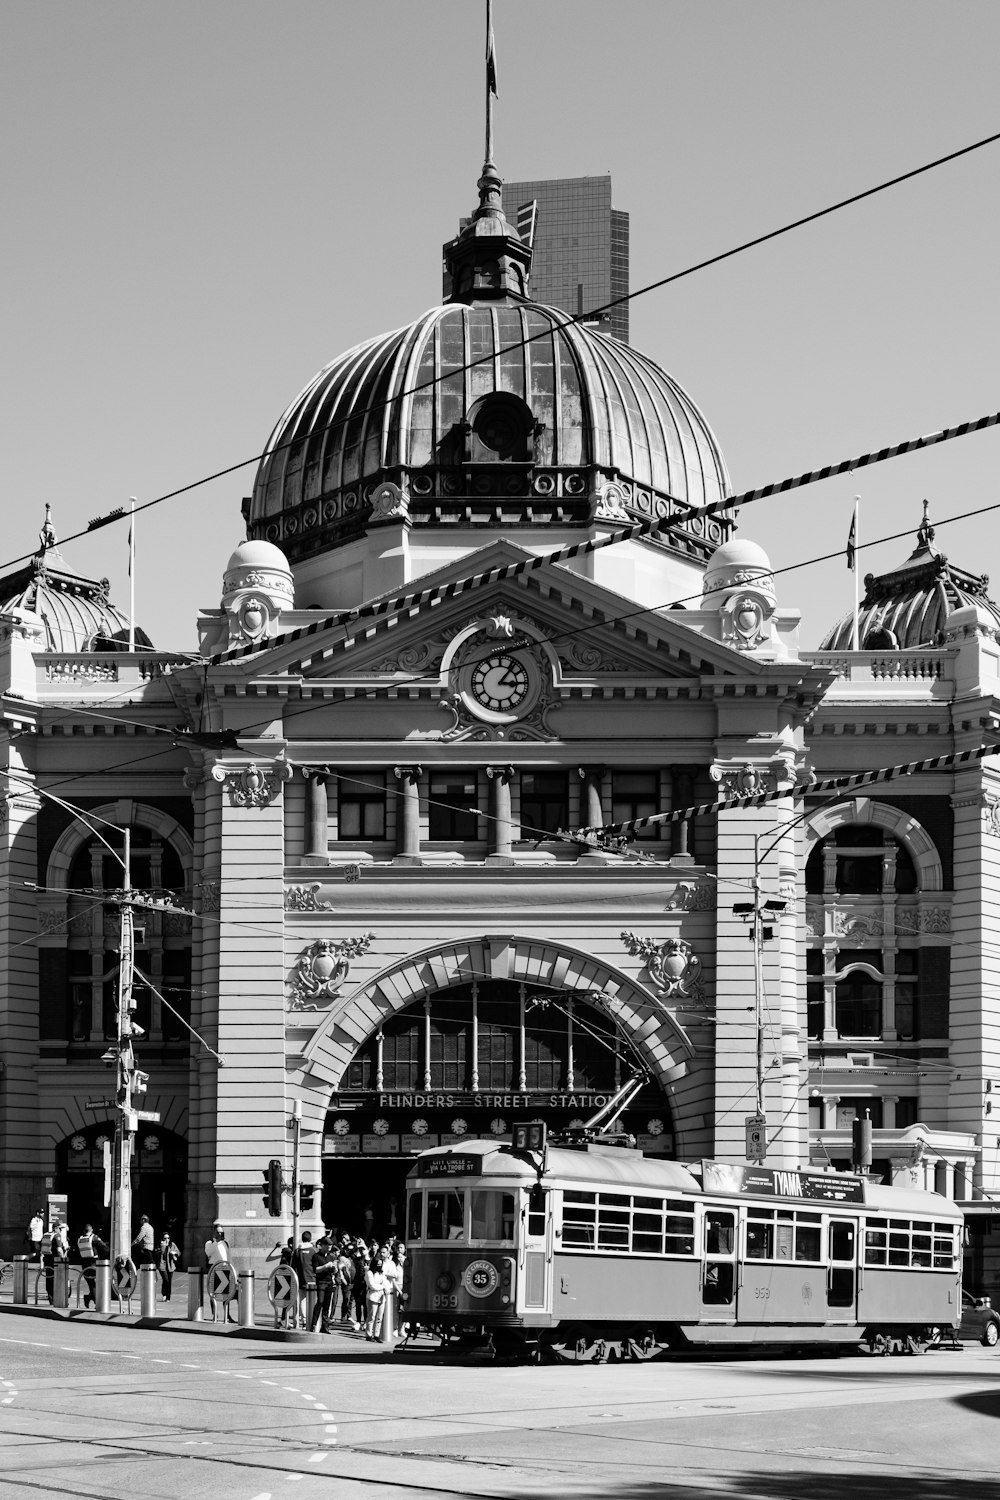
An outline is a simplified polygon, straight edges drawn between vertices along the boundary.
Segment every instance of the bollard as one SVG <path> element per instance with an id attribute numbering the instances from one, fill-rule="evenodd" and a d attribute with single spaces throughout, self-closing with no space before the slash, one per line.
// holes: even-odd
<path id="1" fill-rule="evenodd" d="M 317 1297 L 317 1291 L 315 1283 L 305 1288 L 305 1303 L 304 1322 L 303 1326 L 306 1330 L 310 1330 L 312 1326 L 313 1315 L 315 1310 Z"/>
<path id="2" fill-rule="evenodd" d="M 56 1308 L 67 1309 L 69 1305 L 69 1268 L 66 1261 L 54 1262 L 52 1269 L 52 1276 L 51 1305 Z"/>
<path id="3" fill-rule="evenodd" d="M 143 1265 L 139 1270 L 140 1310 L 140 1316 L 144 1318 L 154 1317 L 156 1310 L 156 1281 L 157 1271 L 153 1265 Z"/>
<path id="4" fill-rule="evenodd" d="M 200 1268 L 188 1268 L 188 1321 L 203 1321 L 204 1283 L 204 1271 Z"/>
<path id="5" fill-rule="evenodd" d="M 15 1255 L 13 1262 L 13 1303 L 17 1305 L 26 1305 L 28 1301 L 28 1269 L 30 1262 L 28 1257 L 24 1255 Z"/>
<path id="6" fill-rule="evenodd" d="M 254 1273 L 252 1269 L 238 1272 L 238 1323 L 241 1328 L 255 1328 L 254 1302 L 255 1290 Z"/>
<path id="7" fill-rule="evenodd" d="M 392 1346 L 394 1342 L 395 1299 L 392 1287 L 387 1287 L 384 1300 L 383 1313 L 379 1342 L 384 1345 Z"/>
<path id="8" fill-rule="evenodd" d="M 107 1316 L 110 1312 L 111 1294 L 111 1265 L 109 1260 L 104 1259 L 96 1261 L 95 1272 L 95 1283 L 94 1308 L 97 1313 Z"/>

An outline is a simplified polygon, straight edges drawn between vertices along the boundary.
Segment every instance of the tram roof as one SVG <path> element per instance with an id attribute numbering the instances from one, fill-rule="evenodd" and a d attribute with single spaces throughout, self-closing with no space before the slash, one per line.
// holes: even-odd
<path id="1" fill-rule="evenodd" d="M 688 1168 L 680 1163 L 662 1158 L 646 1157 L 637 1151 L 612 1146 L 569 1149 L 550 1145 L 547 1149 L 546 1180 L 560 1177 L 580 1181 L 629 1184 L 683 1192 L 700 1193 L 701 1184 Z M 537 1172 L 532 1160 L 512 1154 L 510 1150 L 490 1141 L 474 1140 L 446 1147 L 434 1148 L 422 1154 L 409 1175 L 416 1177 L 430 1175 L 441 1179 L 449 1176 L 476 1175 L 523 1179 L 532 1182 L 537 1181 Z M 466 1175 L 456 1170 L 453 1175 L 440 1169 L 420 1170 L 429 1158 L 476 1158 L 476 1164 Z"/>

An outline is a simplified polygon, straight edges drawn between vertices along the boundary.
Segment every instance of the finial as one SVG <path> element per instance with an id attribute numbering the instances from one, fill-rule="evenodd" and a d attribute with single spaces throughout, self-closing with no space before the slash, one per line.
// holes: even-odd
<path id="1" fill-rule="evenodd" d="M 57 547 L 58 539 L 51 518 L 51 503 L 45 502 L 45 521 L 39 533 L 42 554 Z"/>
<path id="2" fill-rule="evenodd" d="M 483 176 L 487 176 L 487 168 L 492 167 L 494 174 L 496 170 L 493 164 L 493 111 L 492 100 L 498 97 L 495 44 L 492 21 L 492 0 L 486 0 L 486 126 L 485 155 Z"/>
<path id="3" fill-rule="evenodd" d="M 928 550 L 935 536 L 935 529 L 929 522 L 928 512 L 929 508 L 929 503 L 926 497 L 923 501 L 923 517 L 917 533 L 918 544 Z"/>

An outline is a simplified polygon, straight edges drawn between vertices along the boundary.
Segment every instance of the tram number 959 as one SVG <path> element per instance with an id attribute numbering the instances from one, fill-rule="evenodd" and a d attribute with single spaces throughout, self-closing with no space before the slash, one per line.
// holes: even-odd
<path id="1" fill-rule="evenodd" d="M 457 1294 L 452 1293 L 448 1294 L 444 1293 L 434 1293 L 432 1300 L 432 1304 L 435 1309 L 450 1309 L 457 1308 L 458 1302 Z"/>
<path id="2" fill-rule="evenodd" d="M 765 1301 L 769 1299 L 771 1295 L 771 1288 L 767 1286 L 760 1286 L 755 1289 L 755 1298 L 760 1301 Z"/>

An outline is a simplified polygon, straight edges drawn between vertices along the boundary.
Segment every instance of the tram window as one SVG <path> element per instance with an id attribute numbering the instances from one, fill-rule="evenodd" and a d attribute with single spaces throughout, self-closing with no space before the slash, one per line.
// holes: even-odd
<path id="1" fill-rule="evenodd" d="M 886 1234 L 884 1229 L 865 1228 L 865 1264 L 870 1265 L 885 1265 L 887 1260 L 886 1239 Z"/>
<path id="2" fill-rule="evenodd" d="M 821 1258 L 821 1233 L 819 1225 L 797 1223 L 795 1231 L 795 1260 L 818 1262 Z"/>
<path id="3" fill-rule="evenodd" d="M 668 1254 L 692 1255 L 694 1248 L 693 1215 L 688 1213 L 681 1215 L 668 1214 L 666 1221 L 666 1250 Z"/>
<path id="4" fill-rule="evenodd" d="M 776 1227 L 776 1238 L 775 1245 L 776 1259 L 780 1261 L 789 1261 L 793 1259 L 794 1239 L 794 1228 L 792 1223 L 779 1222 Z M 785 1217 L 779 1214 L 779 1219 Z"/>
<path id="5" fill-rule="evenodd" d="M 774 1254 L 774 1226 L 773 1221 L 769 1223 L 758 1220 L 748 1221 L 747 1232 L 747 1257 L 751 1259 L 772 1259 Z"/>
<path id="6" fill-rule="evenodd" d="M 595 1245 L 596 1195 L 565 1192 L 563 1198 L 562 1239 L 564 1246 L 574 1246 L 591 1248 Z"/>
<path id="7" fill-rule="evenodd" d="M 513 1194 L 505 1192 L 473 1190 L 471 1194 L 471 1236 L 473 1240 L 512 1241 L 514 1237 L 514 1225 L 515 1211 Z"/>
<path id="8" fill-rule="evenodd" d="M 733 1253 L 734 1245 L 734 1224 L 732 1215 L 728 1213 L 713 1214 L 706 1214 L 706 1252 L 713 1255 L 729 1255 Z"/>
<path id="9" fill-rule="evenodd" d="M 645 1213 L 636 1211 L 633 1217 L 632 1232 L 632 1247 L 635 1252 L 661 1254 L 664 1248 L 663 1217 L 661 1213 Z M 636 1204 L 649 1201 L 636 1199 Z"/>
<path id="10" fill-rule="evenodd" d="M 456 1189 L 427 1192 L 427 1222 L 426 1239 L 431 1240 L 455 1240 L 464 1238 L 464 1192 Z"/>
<path id="11" fill-rule="evenodd" d="M 931 1236 L 927 1234 L 920 1234 L 914 1233 L 911 1244 L 911 1263 L 915 1266 L 930 1266 L 932 1262 L 931 1249 Z"/>
<path id="12" fill-rule="evenodd" d="M 952 1269 L 954 1262 L 954 1244 L 952 1236 L 946 1237 L 935 1235 L 933 1246 L 933 1264 L 935 1268 L 944 1269 Z"/>
<path id="13" fill-rule="evenodd" d="M 649 1210 L 662 1213 L 664 1206 L 663 1200 L 657 1198 L 639 1197 L 634 1198 L 634 1208 L 637 1210 Z M 667 1207 L 672 1207 L 676 1205 L 667 1203 Z"/>
<path id="14" fill-rule="evenodd" d="M 891 1232 L 889 1236 L 889 1243 L 888 1264 L 898 1266 L 905 1266 L 909 1264 L 909 1234 L 898 1232 Z"/>
<path id="15" fill-rule="evenodd" d="M 409 1195 L 407 1221 L 407 1240 L 411 1242 L 420 1240 L 422 1236 L 422 1218 L 423 1196 L 422 1192 L 414 1192 Z"/>
<path id="16" fill-rule="evenodd" d="M 630 1239 L 630 1216 L 628 1210 L 605 1208 L 605 1199 L 601 1198 L 598 1221 L 597 1243 L 599 1249 L 628 1250 Z M 625 1204 L 630 1201 L 626 1197 Z M 610 1201 L 615 1201 L 616 1195 Z"/>
<path id="17" fill-rule="evenodd" d="M 631 1200 L 629 1196 L 617 1194 L 601 1194 L 600 1199 L 600 1205 L 618 1208 L 623 1207 L 627 1209 L 631 1206 Z"/>

